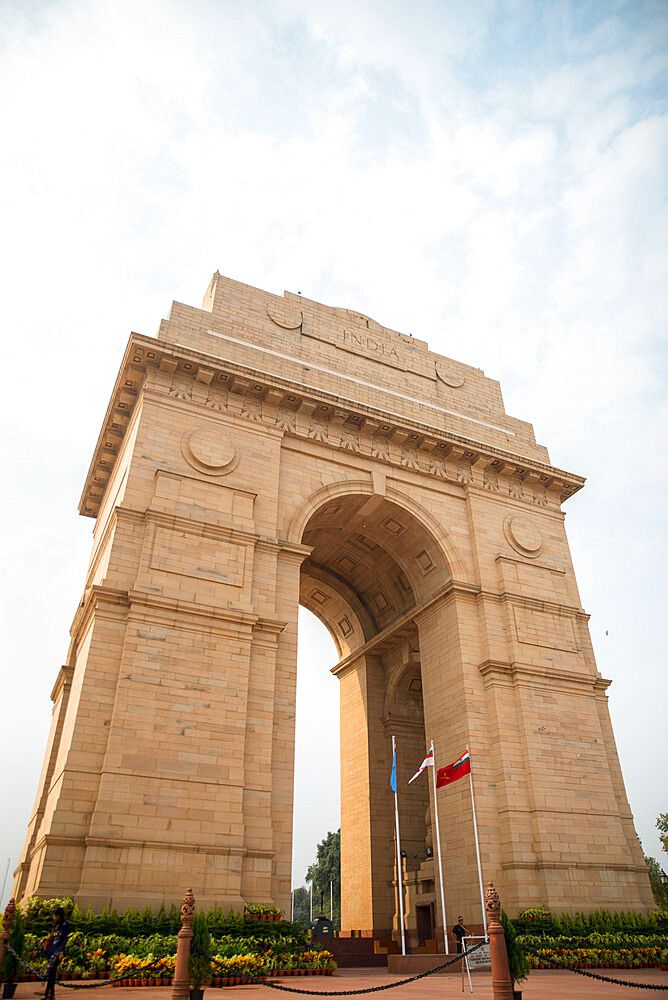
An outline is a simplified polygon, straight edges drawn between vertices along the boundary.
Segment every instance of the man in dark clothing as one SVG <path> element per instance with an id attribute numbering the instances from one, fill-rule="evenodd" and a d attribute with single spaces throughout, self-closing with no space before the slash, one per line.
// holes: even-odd
<path id="1" fill-rule="evenodd" d="M 463 916 L 459 915 L 457 919 L 458 921 L 456 925 L 454 925 L 452 932 L 456 939 L 456 950 L 457 954 L 462 954 L 462 939 L 471 933 L 464 923 Z"/>
<path id="2" fill-rule="evenodd" d="M 53 929 L 46 941 L 44 950 L 47 961 L 46 969 L 47 975 L 45 991 L 43 995 L 44 1000 L 54 1000 L 55 994 L 55 984 L 58 967 L 62 959 L 66 944 L 69 931 L 69 925 L 65 918 L 65 913 L 62 907 L 56 907 L 53 912 Z"/>

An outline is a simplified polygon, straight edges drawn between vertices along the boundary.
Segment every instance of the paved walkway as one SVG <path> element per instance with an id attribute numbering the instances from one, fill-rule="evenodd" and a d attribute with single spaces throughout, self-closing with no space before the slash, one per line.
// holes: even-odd
<path id="1" fill-rule="evenodd" d="M 552 970 L 534 970 L 521 985 L 524 1000 L 598 1000 L 656 995 L 655 991 L 645 991 L 592 980 L 569 972 Z M 317 994 L 320 990 L 344 993 L 349 990 L 364 989 L 401 981 L 402 977 L 391 975 L 381 969 L 342 969 L 330 977 L 307 977 L 273 982 Z M 380 995 L 397 1000 L 453 1000 L 471 995 L 466 983 L 466 992 L 462 994 L 461 978 L 456 975 L 435 975 L 404 986 L 385 991 Z M 86 997 L 90 999 L 106 997 L 110 1000 L 169 1000 L 172 988 L 110 988 L 75 990 L 56 985 L 56 1000 L 73 1000 Z M 205 1000 L 277 1000 L 302 997 L 303 993 L 292 994 L 263 985 L 246 985 L 219 989 L 209 987 L 205 994 Z M 655 969 L 631 970 L 592 970 L 604 975 L 639 983 L 668 986 L 668 972 Z M 478 972 L 473 975 L 473 1000 L 493 1000 L 490 972 Z M 16 1000 L 27 1000 L 35 997 L 39 983 L 22 983 L 17 985 Z"/>

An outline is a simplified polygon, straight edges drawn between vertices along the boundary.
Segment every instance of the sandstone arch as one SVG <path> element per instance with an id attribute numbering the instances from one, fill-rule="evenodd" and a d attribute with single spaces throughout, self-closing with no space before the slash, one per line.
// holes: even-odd
<path id="1" fill-rule="evenodd" d="M 185 871 L 201 905 L 239 906 L 247 899 L 289 907 L 298 605 L 315 606 L 337 639 L 347 782 L 344 792 L 345 915 L 350 927 L 386 935 L 396 923 L 389 788 L 389 737 L 394 729 L 403 748 L 399 780 L 411 818 L 409 932 L 414 934 L 414 903 L 439 900 L 425 847 L 427 792 L 405 784 L 431 738 L 442 761 L 454 760 L 468 742 L 474 753 L 483 872 L 497 884 L 509 911 L 544 902 L 556 910 L 649 908 L 652 896 L 622 781 L 607 706 L 574 576 L 560 508 L 584 480 L 553 466 L 529 424 L 506 415 L 498 384 L 478 370 L 437 356 L 422 342 L 296 295 L 275 296 L 214 274 L 201 310 L 175 302 L 155 337 L 131 335 L 84 487 L 79 511 L 97 520 L 84 593 L 72 624 L 70 652 L 53 688 L 54 717 L 37 796 L 15 882 L 14 896 L 74 894 L 82 909 L 155 905 L 181 897 Z M 476 924 L 476 870 L 466 789 L 447 790 L 447 819 L 442 822 L 447 899 L 469 924 Z"/>

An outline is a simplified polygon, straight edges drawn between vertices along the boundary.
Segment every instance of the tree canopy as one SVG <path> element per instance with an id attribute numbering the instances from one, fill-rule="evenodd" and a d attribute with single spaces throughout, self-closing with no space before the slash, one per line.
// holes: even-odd
<path id="1" fill-rule="evenodd" d="M 661 910 L 668 910 L 668 898 L 661 879 L 661 867 L 658 861 L 654 858 L 645 855 L 645 861 L 648 869 L 650 884 L 656 905 Z"/>
<path id="2" fill-rule="evenodd" d="M 330 913 L 330 883 L 332 887 L 333 903 L 333 917 L 335 928 L 340 930 L 340 913 L 341 909 L 340 900 L 341 891 L 340 860 L 340 829 L 335 832 L 329 832 L 323 841 L 317 845 L 317 853 L 315 862 L 309 867 L 306 873 L 306 880 L 313 886 L 313 913 L 314 919 L 321 915 L 329 917 Z"/>

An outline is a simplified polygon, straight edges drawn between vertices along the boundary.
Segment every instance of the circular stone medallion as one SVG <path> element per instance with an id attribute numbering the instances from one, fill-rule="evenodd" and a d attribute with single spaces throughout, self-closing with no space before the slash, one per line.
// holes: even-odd
<path id="1" fill-rule="evenodd" d="M 511 515 L 504 520 L 504 534 L 510 545 L 517 551 L 526 556 L 535 557 L 542 552 L 544 545 L 542 534 L 536 524 L 524 517 Z"/>
<path id="2" fill-rule="evenodd" d="M 207 426 L 199 426 L 187 432 L 182 439 L 182 452 L 186 460 L 193 468 L 210 475 L 220 475 L 227 474 L 235 468 L 239 460 L 237 449 L 229 436 L 215 428 Z"/>
<path id="3" fill-rule="evenodd" d="M 267 306 L 267 312 L 271 320 L 280 327 L 290 330 L 300 328 L 303 318 L 300 311 L 282 303 L 274 303 Z"/>
<path id="4" fill-rule="evenodd" d="M 461 388 L 464 384 L 464 379 L 457 375 L 436 366 L 436 375 L 439 380 L 451 388 Z"/>

